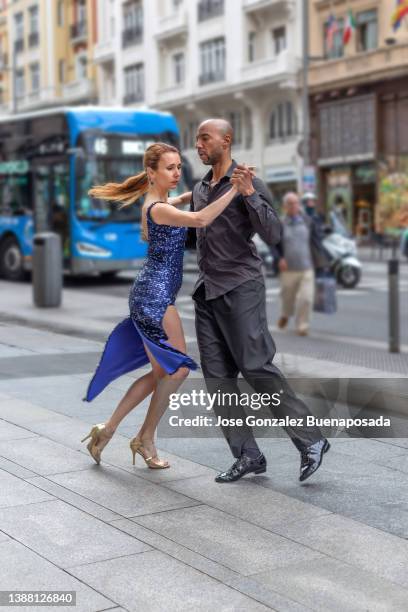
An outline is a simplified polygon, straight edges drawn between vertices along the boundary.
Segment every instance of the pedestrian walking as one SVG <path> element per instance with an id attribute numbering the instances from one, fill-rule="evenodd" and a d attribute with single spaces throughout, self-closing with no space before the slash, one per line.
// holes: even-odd
<path id="1" fill-rule="evenodd" d="M 328 259 L 325 255 L 322 247 L 319 227 L 313 217 L 302 210 L 298 194 L 290 192 L 285 195 L 283 200 L 284 212 L 282 219 L 283 234 L 281 242 L 276 247 L 275 253 L 278 258 L 278 266 L 280 274 L 281 315 L 277 324 L 280 329 L 286 328 L 291 317 L 294 317 L 296 333 L 301 336 L 307 336 L 309 332 L 311 316 L 313 307 L 315 287 L 315 268 L 324 268 L 328 263 Z"/>

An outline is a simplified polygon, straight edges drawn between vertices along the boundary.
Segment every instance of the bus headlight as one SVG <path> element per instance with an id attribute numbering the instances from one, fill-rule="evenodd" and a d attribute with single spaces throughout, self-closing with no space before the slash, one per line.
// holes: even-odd
<path id="1" fill-rule="evenodd" d="M 112 252 L 97 246 L 90 243 L 82 242 L 77 242 L 76 245 L 78 252 L 82 255 L 90 256 L 95 257 L 108 258 L 112 256 Z"/>

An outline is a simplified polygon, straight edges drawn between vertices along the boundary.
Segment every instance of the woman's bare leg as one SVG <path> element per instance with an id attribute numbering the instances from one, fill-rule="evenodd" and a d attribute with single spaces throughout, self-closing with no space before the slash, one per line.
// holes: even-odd
<path id="1" fill-rule="evenodd" d="M 189 374 L 189 368 L 185 367 L 179 368 L 173 375 L 166 374 L 162 377 L 162 370 L 151 353 L 146 349 L 147 353 L 152 365 L 152 369 L 154 373 L 158 373 L 156 387 L 151 399 L 147 414 L 140 430 L 136 437 L 141 440 L 146 450 L 151 456 L 155 457 L 154 441 L 154 437 L 159 421 L 168 407 L 169 395 L 175 392 L 183 381 Z M 180 318 L 174 306 L 169 306 L 167 309 L 163 319 L 163 327 L 171 345 L 178 350 L 186 353 L 186 347 L 183 329 Z"/>
<path id="2" fill-rule="evenodd" d="M 119 403 L 109 420 L 105 422 L 107 434 L 114 433 L 118 426 L 125 416 L 131 412 L 134 408 L 153 392 L 156 386 L 157 380 L 155 374 L 151 371 L 138 379 L 131 385 Z"/>

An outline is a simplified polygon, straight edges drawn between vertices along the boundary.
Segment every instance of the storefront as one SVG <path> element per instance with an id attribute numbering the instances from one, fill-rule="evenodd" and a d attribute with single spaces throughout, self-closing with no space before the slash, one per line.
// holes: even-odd
<path id="1" fill-rule="evenodd" d="M 370 238 L 373 233 L 381 234 L 390 229 L 400 229 L 408 225 L 408 81 L 402 77 L 345 89 L 329 90 L 311 97 L 312 163 L 318 167 L 318 194 L 321 207 L 329 217 L 335 206 L 341 211 L 350 231 L 363 240 Z"/>
<path id="2" fill-rule="evenodd" d="M 348 229 L 354 234 L 362 239 L 369 238 L 375 227 L 375 210 L 377 198 L 376 130 L 376 103 L 374 94 L 321 104 L 318 108 L 319 146 L 319 156 L 317 161 L 319 169 L 319 192 L 322 206 L 328 216 L 334 210 L 343 217 Z"/>

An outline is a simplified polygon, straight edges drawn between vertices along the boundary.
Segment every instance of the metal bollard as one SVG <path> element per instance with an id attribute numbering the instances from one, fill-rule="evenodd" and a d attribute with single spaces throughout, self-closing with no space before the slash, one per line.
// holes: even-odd
<path id="1" fill-rule="evenodd" d="M 33 295 L 33 300 L 36 307 L 57 307 L 61 305 L 62 295 L 62 281 L 63 277 L 62 260 L 62 248 L 61 237 L 57 234 L 51 232 L 35 233 L 34 240 L 32 277 Z"/>
<path id="2" fill-rule="evenodd" d="M 388 261 L 389 300 L 389 352 L 394 353 L 400 353 L 400 336 L 399 313 L 399 260 L 395 258 Z"/>

